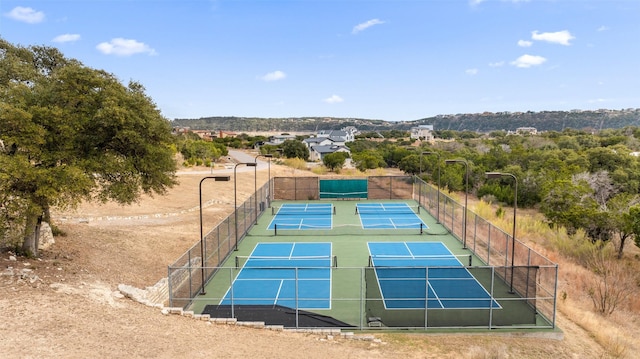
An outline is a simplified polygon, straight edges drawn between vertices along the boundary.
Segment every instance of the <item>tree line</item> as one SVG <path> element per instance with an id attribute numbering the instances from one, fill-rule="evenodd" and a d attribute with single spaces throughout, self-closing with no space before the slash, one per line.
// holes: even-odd
<path id="1" fill-rule="evenodd" d="M 543 213 L 549 226 L 556 228 L 564 227 L 571 234 L 581 230 L 595 243 L 614 242 L 620 258 L 628 242 L 633 241 L 640 246 L 640 128 L 631 126 L 619 129 L 607 129 L 596 132 L 575 130 L 549 131 L 535 135 L 513 135 L 501 130 L 487 134 L 465 131 L 436 131 L 436 136 L 445 135 L 447 139 L 439 138 L 432 143 L 417 143 L 410 140 L 408 132 L 388 131 L 362 134 L 355 141 L 345 144 L 350 148 L 352 163 L 361 171 L 383 167 L 397 168 L 408 174 L 416 175 L 448 191 L 465 191 L 480 198 L 510 205 L 515 203 L 516 187 L 518 206 L 538 209 Z M 305 145 L 299 139 L 287 141 L 280 146 L 262 146 L 261 153 L 271 153 L 275 156 L 296 157 L 307 160 L 309 153 Z M 330 170 L 337 171 L 341 169 L 348 154 L 334 153 L 323 158 L 324 165 Z M 488 178 L 489 171 L 505 174 L 499 178 Z M 256 142 L 256 138 L 246 136 L 247 144 Z M 465 166 L 448 166 L 453 163 L 461 163 Z M 465 171 L 469 171 L 468 182 Z"/>
<path id="2" fill-rule="evenodd" d="M 563 131 L 567 129 L 573 129 L 589 131 L 596 131 L 613 128 L 623 128 L 629 126 L 640 126 L 640 108 L 631 108 L 627 109 L 611 109 L 560 111 L 492 112 L 465 114 L 448 114 L 432 116 L 419 119 L 393 122 L 375 119 L 319 117 L 283 118 L 231 117 L 206 117 L 195 119 L 174 119 L 171 123 L 175 126 L 191 127 L 195 129 L 222 130 L 241 132 L 266 132 L 271 131 L 314 132 L 318 129 L 338 130 L 347 126 L 354 126 L 362 131 L 385 131 L 394 130 L 407 131 L 414 127 L 421 125 L 433 125 L 435 129 L 443 131 L 469 131 L 474 132 L 513 131 L 521 127 L 533 127 L 540 131 Z"/>

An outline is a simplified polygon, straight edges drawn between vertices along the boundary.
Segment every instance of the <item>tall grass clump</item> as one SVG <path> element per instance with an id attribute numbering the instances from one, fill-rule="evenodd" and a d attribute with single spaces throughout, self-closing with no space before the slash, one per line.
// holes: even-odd
<path id="1" fill-rule="evenodd" d="M 287 158 L 282 162 L 287 166 L 297 170 L 307 170 L 307 163 L 305 160 L 298 158 Z"/>
<path id="2" fill-rule="evenodd" d="M 342 176 L 353 177 L 361 177 L 366 176 L 366 173 L 363 172 L 355 168 L 345 168 L 347 169 L 342 169 L 340 173 Z"/>
<path id="3" fill-rule="evenodd" d="M 311 169 L 311 172 L 317 175 L 324 175 L 328 173 L 329 173 L 329 171 L 327 167 L 323 166 L 316 166 Z M 336 170 L 336 174 L 338 174 L 340 170 Z"/>

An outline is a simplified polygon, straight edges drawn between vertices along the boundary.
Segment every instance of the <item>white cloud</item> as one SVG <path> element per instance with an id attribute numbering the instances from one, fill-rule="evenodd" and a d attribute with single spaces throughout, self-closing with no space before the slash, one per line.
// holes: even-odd
<path id="1" fill-rule="evenodd" d="M 543 57 L 539 56 L 525 54 L 521 56 L 517 59 L 515 61 L 511 62 L 512 65 L 521 68 L 529 68 L 529 67 L 541 65 L 542 63 L 546 62 L 547 59 Z"/>
<path id="2" fill-rule="evenodd" d="M 569 46 L 571 40 L 576 39 L 568 30 L 562 30 L 564 31 L 539 33 L 538 31 L 532 31 L 532 39 L 534 40 L 543 41 Z"/>
<path id="3" fill-rule="evenodd" d="M 383 24 L 385 23 L 385 22 L 378 19 L 373 19 L 357 25 L 353 28 L 352 33 L 353 34 L 355 34 L 368 28 L 372 26 Z"/>
<path id="4" fill-rule="evenodd" d="M 531 41 L 523 40 L 519 40 L 517 44 L 521 47 L 531 47 L 533 43 Z"/>
<path id="5" fill-rule="evenodd" d="M 489 63 L 489 66 L 492 67 L 500 67 L 504 66 L 505 62 L 504 61 L 501 61 L 497 62 Z"/>
<path id="6" fill-rule="evenodd" d="M 340 96 L 336 95 L 332 95 L 332 96 L 323 100 L 325 102 L 330 104 L 339 103 L 343 102 L 344 101 Z"/>
<path id="7" fill-rule="evenodd" d="M 79 40 L 81 35 L 77 34 L 64 34 L 62 35 L 57 36 L 51 41 L 55 42 L 60 43 L 74 42 Z"/>
<path id="8" fill-rule="evenodd" d="M 136 54 L 142 53 L 146 53 L 150 55 L 156 55 L 155 50 L 151 48 L 147 45 L 141 42 L 131 39 L 115 38 L 108 42 L 102 42 L 95 47 L 101 52 L 108 55 L 126 56 L 130 56 Z"/>
<path id="9" fill-rule="evenodd" d="M 285 78 L 286 78 L 286 74 L 283 72 L 278 70 L 266 74 L 260 77 L 261 80 L 266 81 L 274 81 L 281 80 Z"/>
<path id="10" fill-rule="evenodd" d="M 600 26 L 597 30 L 598 32 L 607 31 L 610 29 L 608 27 L 603 25 L 604 26 Z"/>
<path id="11" fill-rule="evenodd" d="M 465 70 L 465 73 L 468 75 L 476 75 L 478 73 L 478 69 L 474 68 L 470 69 Z"/>
<path id="12" fill-rule="evenodd" d="M 32 24 L 38 23 L 43 21 L 45 17 L 44 13 L 40 11 L 37 11 L 29 7 L 23 7 L 19 6 L 14 8 L 9 12 L 5 15 L 15 20 Z"/>

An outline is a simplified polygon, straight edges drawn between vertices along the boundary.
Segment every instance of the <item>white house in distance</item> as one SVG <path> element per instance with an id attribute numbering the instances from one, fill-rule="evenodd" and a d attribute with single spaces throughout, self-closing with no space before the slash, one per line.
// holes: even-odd
<path id="1" fill-rule="evenodd" d="M 270 136 L 269 141 L 264 144 L 273 145 L 278 145 L 283 143 L 287 140 L 295 140 L 297 136 L 293 135 L 285 134 L 280 134 L 282 135 L 278 135 Z"/>
<path id="2" fill-rule="evenodd" d="M 426 141 L 432 141 L 434 140 L 433 129 L 434 131 L 433 125 L 420 125 L 416 127 L 412 127 L 410 131 L 410 138 L 413 139 L 422 139 Z"/>
<path id="3" fill-rule="evenodd" d="M 321 161 L 325 155 L 336 152 L 347 152 L 350 156 L 350 150 L 345 146 L 346 142 L 351 142 L 355 140 L 355 136 L 357 133 L 357 128 L 350 126 L 339 130 L 322 130 L 317 133 L 315 137 L 311 137 L 303 140 L 303 142 L 309 150 L 310 154 L 310 161 Z"/>

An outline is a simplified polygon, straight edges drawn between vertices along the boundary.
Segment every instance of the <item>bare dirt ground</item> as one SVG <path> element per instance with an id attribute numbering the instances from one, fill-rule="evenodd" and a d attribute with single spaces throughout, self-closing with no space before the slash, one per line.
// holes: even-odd
<path id="1" fill-rule="evenodd" d="M 283 332 L 215 324 L 175 315 L 162 315 L 160 309 L 146 306 L 122 297 L 116 288 L 120 283 L 142 288 L 151 286 L 167 275 L 167 267 L 199 239 L 198 184 L 204 172 L 188 171 L 179 174 L 180 183 L 165 196 L 142 199 L 139 204 L 129 206 L 85 204 L 75 211 L 57 211 L 54 219 L 67 236 L 56 236 L 56 243 L 38 259 L 10 258 L 10 253 L 0 253 L 0 355 L 5 358 L 237 358 L 551 358 L 602 358 L 608 356 L 587 332 L 559 313 L 558 324 L 565 336 L 561 340 L 523 334 L 413 334 L 409 333 L 375 334 L 376 342 L 336 338 L 312 334 Z M 212 226 L 232 212 L 234 200 L 233 182 L 210 182 L 203 186 L 203 198 L 216 200 L 204 210 L 206 226 Z M 238 173 L 238 198 L 243 201 L 253 191 L 254 179 L 251 173 Z M 273 164 L 271 168 L 271 176 L 295 174 L 293 170 Z M 267 170 L 259 170 L 258 186 L 267 181 Z"/>

